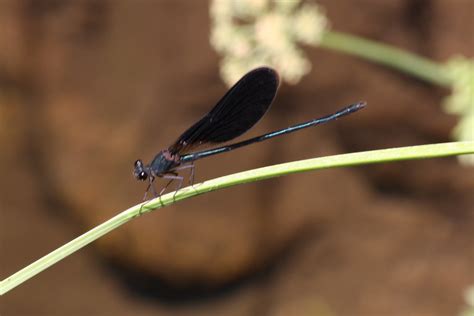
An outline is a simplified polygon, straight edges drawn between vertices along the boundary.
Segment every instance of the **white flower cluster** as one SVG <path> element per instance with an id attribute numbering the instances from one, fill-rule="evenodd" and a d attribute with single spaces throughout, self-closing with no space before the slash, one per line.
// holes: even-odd
<path id="1" fill-rule="evenodd" d="M 465 299 L 469 307 L 463 312 L 462 313 L 460 316 L 474 316 L 474 286 L 472 286 L 466 291 L 465 295 Z"/>
<path id="2" fill-rule="evenodd" d="M 311 69 L 310 63 L 296 44 L 317 45 L 328 26 L 328 21 L 321 8 L 315 4 L 304 3 L 300 0 L 213 0 L 210 7 L 211 25 L 211 45 L 224 56 L 221 65 L 221 74 L 227 85 L 232 85 L 244 74 L 251 69 L 263 65 L 270 66 L 278 70 L 282 79 L 289 83 L 295 84 Z"/>
<path id="3" fill-rule="evenodd" d="M 452 94 L 445 99 L 444 104 L 445 110 L 449 113 L 455 114 L 459 116 L 459 121 L 454 130 L 454 137 L 459 140 L 470 141 L 474 141 L 474 60 L 459 56 L 449 60 L 445 67 L 452 81 Z M 461 162 L 474 165 L 474 155 L 465 155 L 460 157 Z"/>

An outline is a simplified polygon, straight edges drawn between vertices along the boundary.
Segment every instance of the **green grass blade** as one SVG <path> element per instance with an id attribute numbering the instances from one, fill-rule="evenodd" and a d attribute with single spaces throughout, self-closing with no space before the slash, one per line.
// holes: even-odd
<path id="1" fill-rule="evenodd" d="M 422 159 L 451 156 L 474 153 L 474 141 L 459 142 L 425 145 L 377 150 L 316 158 L 280 164 L 242 172 L 214 179 L 182 189 L 174 197 L 174 192 L 164 195 L 160 198 L 156 198 L 150 201 L 133 206 L 48 254 L 0 282 L 0 296 L 19 285 L 104 235 L 134 218 L 151 211 L 190 197 L 240 184 L 296 173 L 314 170 L 341 167 L 346 167 L 360 165 L 418 159 Z"/>

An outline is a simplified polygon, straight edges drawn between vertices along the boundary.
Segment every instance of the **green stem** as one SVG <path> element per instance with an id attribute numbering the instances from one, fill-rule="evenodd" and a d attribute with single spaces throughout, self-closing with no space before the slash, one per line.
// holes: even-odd
<path id="1" fill-rule="evenodd" d="M 443 66 L 430 60 L 386 44 L 380 43 L 352 35 L 333 31 L 327 31 L 321 39 L 320 46 L 351 54 L 357 56 L 394 68 L 415 76 L 426 81 L 443 86 L 450 87 L 452 82 L 443 69 Z"/>
<path id="2" fill-rule="evenodd" d="M 56 263 L 116 228 L 141 215 L 173 203 L 177 201 L 208 192 L 229 187 L 236 185 L 285 175 L 313 170 L 397 161 L 404 160 L 421 159 L 450 156 L 474 153 L 474 141 L 459 142 L 386 149 L 338 155 L 304 160 L 287 163 L 246 171 L 214 179 L 182 189 L 174 197 L 174 192 L 134 206 L 122 212 L 105 222 L 64 245 L 0 282 L 0 295 L 4 294 Z"/>

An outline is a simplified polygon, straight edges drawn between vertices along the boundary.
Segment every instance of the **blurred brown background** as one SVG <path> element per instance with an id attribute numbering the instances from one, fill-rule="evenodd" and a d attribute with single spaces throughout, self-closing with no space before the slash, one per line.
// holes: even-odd
<path id="1" fill-rule="evenodd" d="M 232 188 L 193 198 L 139 218 L 56 265 L 0 298 L 0 315 L 442 315 L 456 315 L 463 307 L 463 290 L 474 281 L 474 183 L 473 168 L 462 167 L 452 158 L 330 170 L 296 175 Z M 187 127 L 211 108 L 227 89 L 219 78 L 218 57 L 209 44 L 208 1 L 58 1 L 28 1 L 0 0 L 0 280 L 140 200 L 146 186 L 132 177 L 132 164 L 137 157 L 149 161 L 157 151 L 169 145 Z M 269 114 L 246 136 L 253 136 L 335 111 L 342 106 L 363 99 L 370 105 L 363 112 L 336 122 L 206 160 L 197 162 L 197 181 L 280 162 L 355 151 L 449 141 L 456 118 L 443 113 L 439 103 L 450 92 L 356 58 L 321 49 L 307 49 L 313 69 L 297 86 L 282 86 Z M 474 0 L 365 0 L 347 1 L 321 0 L 334 29 L 390 43 L 442 62 L 454 53 L 473 56 Z"/>

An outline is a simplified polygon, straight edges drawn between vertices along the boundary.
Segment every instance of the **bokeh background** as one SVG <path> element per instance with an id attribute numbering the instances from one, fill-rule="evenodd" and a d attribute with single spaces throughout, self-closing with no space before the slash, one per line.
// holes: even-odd
<path id="1" fill-rule="evenodd" d="M 464 309 L 463 291 L 474 282 L 474 173 L 472 167 L 462 166 L 454 157 L 312 172 L 235 187 L 190 199 L 136 219 L 23 284 L 0 299 L 0 315 L 411 315 L 457 315 Z M 209 6 L 207 1 L 137 0 L 26 1 L 0 0 L 0 279 L 4 278 L 127 207 L 140 202 L 145 186 L 132 177 L 132 164 L 138 157 L 148 161 L 214 105 L 227 89 L 219 74 L 220 56 L 211 48 Z M 245 136 L 253 136 L 329 113 L 350 103 L 365 99 L 369 105 L 364 111 L 339 121 L 198 162 L 196 172 L 197 181 L 277 163 L 339 153 L 449 141 L 457 117 L 444 113 L 440 104 L 449 91 L 369 62 L 329 50 L 307 47 L 305 53 L 313 68 L 297 85 L 283 84 L 269 114 Z M 455 53 L 473 56 L 474 0 L 364 0 L 348 1 L 320 0 L 334 29 L 386 42 L 441 62 Z"/>

